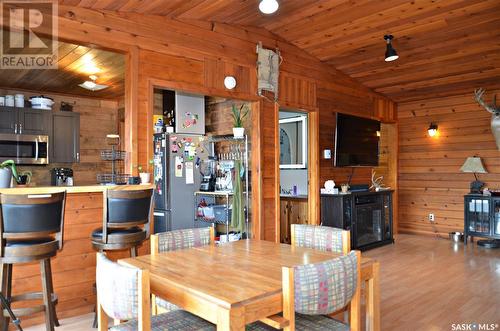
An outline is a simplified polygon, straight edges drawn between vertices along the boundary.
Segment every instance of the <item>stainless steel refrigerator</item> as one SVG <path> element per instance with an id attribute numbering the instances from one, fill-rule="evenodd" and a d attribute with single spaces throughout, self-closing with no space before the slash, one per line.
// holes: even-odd
<path id="1" fill-rule="evenodd" d="M 154 174 L 155 194 L 154 229 L 155 233 L 167 231 L 197 227 L 201 225 L 194 221 L 195 212 L 194 199 L 194 192 L 199 190 L 201 179 L 199 168 L 201 160 L 209 155 L 204 145 L 204 136 L 188 134 L 168 134 L 162 133 L 154 135 Z"/>

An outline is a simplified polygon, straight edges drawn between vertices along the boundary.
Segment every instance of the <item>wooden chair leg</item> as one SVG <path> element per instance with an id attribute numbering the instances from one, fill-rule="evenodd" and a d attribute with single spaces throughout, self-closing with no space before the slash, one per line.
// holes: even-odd
<path id="1" fill-rule="evenodd" d="M 51 304 L 52 302 L 52 296 L 54 293 L 53 283 L 52 276 L 51 264 L 50 259 L 47 261 L 48 275 L 49 290 L 51 294 L 50 299 L 51 297 Z M 53 317 L 52 315 L 53 321 L 55 326 L 58 327 L 60 326 L 57 315 L 55 303 L 52 306 Z"/>
<path id="2" fill-rule="evenodd" d="M 138 253 L 137 250 L 137 246 L 135 246 L 130 249 L 130 253 L 131 257 L 137 257 Z"/>
<path id="3" fill-rule="evenodd" d="M 43 259 L 45 260 L 40 261 L 42 280 L 42 288 L 43 302 L 45 306 L 45 322 L 47 331 L 54 331 L 53 314 L 53 307 L 51 298 L 50 285 L 48 279 L 51 275 L 49 274 L 50 268 L 48 265 L 49 262 L 48 259 Z"/>

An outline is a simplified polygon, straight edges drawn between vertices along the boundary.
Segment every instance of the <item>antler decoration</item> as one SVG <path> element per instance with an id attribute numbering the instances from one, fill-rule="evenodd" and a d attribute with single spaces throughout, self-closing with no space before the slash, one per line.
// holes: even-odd
<path id="1" fill-rule="evenodd" d="M 500 114 L 500 106 L 496 104 L 496 94 L 494 95 L 492 104 L 488 104 L 483 100 L 483 96 L 486 91 L 483 88 L 479 88 L 474 90 L 474 99 L 486 110 L 491 113 L 496 115 Z"/>
<path id="2" fill-rule="evenodd" d="M 483 96 L 485 92 L 485 90 L 481 88 L 474 90 L 474 98 L 478 103 L 480 105 L 486 110 L 492 114 L 491 123 L 491 129 L 496 141 L 497 148 L 500 150 L 500 106 L 496 104 L 496 95 L 494 95 L 492 104 L 488 104 L 483 100 Z"/>
<path id="3" fill-rule="evenodd" d="M 374 189 L 377 191 L 378 191 L 383 188 L 384 185 L 382 184 L 383 178 L 383 176 L 378 176 L 380 177 L 375 178 L 376 174 L 374 170 L 372 170 L 372 174 L 371 178 L 372 184 L 370 187 L 370 189 Z"/>

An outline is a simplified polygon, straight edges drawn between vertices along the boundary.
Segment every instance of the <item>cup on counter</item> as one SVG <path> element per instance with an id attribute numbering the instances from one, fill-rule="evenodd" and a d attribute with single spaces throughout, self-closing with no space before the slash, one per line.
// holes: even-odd
<path id="1" fill-rule="evenodd" d="M 348 184 L 342 184 L 341 187 L 341 192 L 344 193 L 348 193 L 348 191 L 350 187 Z"/>
<path id="2" fill-rule="evenodd" d="M 6 95 L 5 98 L 5 106 L 12 107 L 16 106 L 15 105 L 15 99 L 13 95 Z"/>

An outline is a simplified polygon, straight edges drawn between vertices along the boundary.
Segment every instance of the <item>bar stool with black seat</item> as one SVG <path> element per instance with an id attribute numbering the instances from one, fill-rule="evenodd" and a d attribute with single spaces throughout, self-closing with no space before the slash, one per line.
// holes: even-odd
<path id="1" fill-rule="evenodd" d="M 43 299 L 43 304 L 35 306 L 12 309 L 17 317 L 31 315 L 41 311 L 45 313 L 46 331 L 54 330 L 54 326 L 59 324 L 56 317 L 55 308 L 58 297 L 54 294 L 50 260 L 63 246 L 64 210 L 66 193 L 64 192 L 45 194 L 0 194 L 0 244 L 1 252 L 0 257 L 1 269 L 2 291 L 9 304 L 19 301 Z M 42 284 L 42 292 L 32 292 L 12 296 L 12 268 L 14 264 L 26 263 L 40 261 Z M 4 331 L 8 329 L 9 317 L 7 310 L 3 310 L 1 318 L 1 327 Z"/>
<path id="2" fill-rule="evenodd" d="M 104 192 L 103 226 L 93 231 L 92 236 L 92 244 L 94 248 L 100 252 L 114 250 L 120 250 L 129 249 L 132 257 L 137 256 L 137 248 L 149 237 L 150 231 L 150 217 L 153 205 L 153 189 L 133 189 L 121 190 L 111 189 Z"/>
<path id="3" fill-rule="evenodd" d="M 93 247 L 99 252 L 129 249 L 131 258 L 137 256 L 137 249 L 145 240 L 149 238 L 150 230 L 150 218 L 153 206 L 153 189 L 109 189 L 103 193 L 103 226 L 93 231 L 91 238 Z M 93 327 L 97 329 L 97 314 L 95 314 Z"/>

